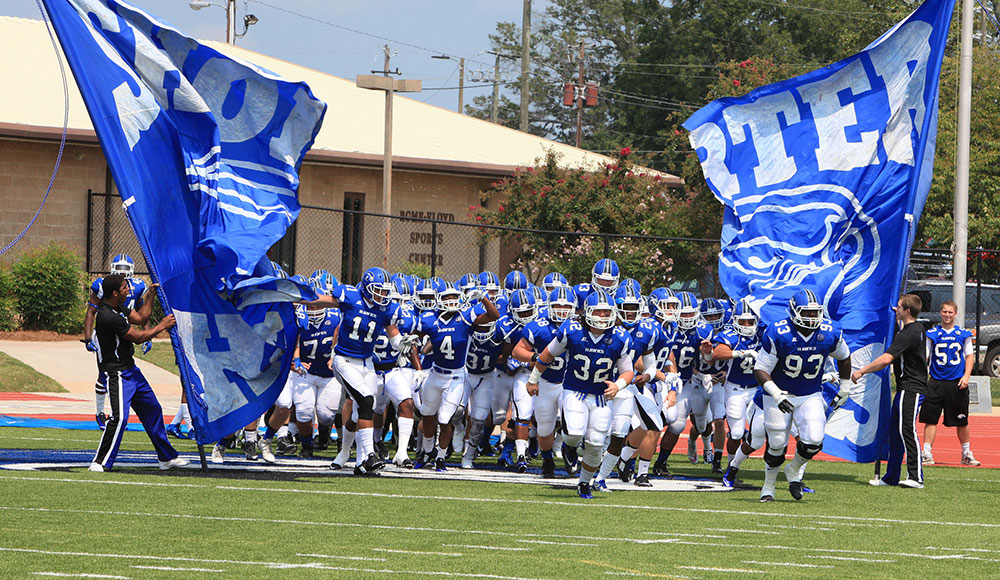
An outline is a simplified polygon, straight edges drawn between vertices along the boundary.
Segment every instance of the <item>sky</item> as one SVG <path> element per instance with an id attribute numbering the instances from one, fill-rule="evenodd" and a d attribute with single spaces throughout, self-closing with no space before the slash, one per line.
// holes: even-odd
<path id="1" fill-rule="evenodd" d="M 393 52 L 390 69 L 400 69 L 402 79 L 423 79 L 424 92 L 409 97 L 454 111 L 458 104 L 458 91 L 459 77 L 458 61 L 430 58 L 440 54 L 466 58 L 465 104 L 471 103 L 474 96 L 491 94 L 494 56 L 479 52 L 491 49 L 488 36 L 500 21 L 521 22 L 522 0 L 237 0 L 237 32 L 242 31 L 243 15 L 253 13 L 258 19 L 245 36 L 235 41 L 239 46 L 347 79 L 383 69 L 384 45 L 388 44 Z M 189 0 L 128 0 L 133 4 L 170 23 L 193 38 L 224 41 L 226 31 L 225 0 L 208 0 L 217 5 L 195 11 L 189 7 Z M 1 0 L 0 15 L 40 19 L 41 15 L 34 0 Z M 519 63 L 509 63 L 506 81 L 515 81 Z M 532 7 L 536 20 L 544 9 L 545 0 L 535 0 Z M 490 81 L 474 81 L 477 73 Z"/>

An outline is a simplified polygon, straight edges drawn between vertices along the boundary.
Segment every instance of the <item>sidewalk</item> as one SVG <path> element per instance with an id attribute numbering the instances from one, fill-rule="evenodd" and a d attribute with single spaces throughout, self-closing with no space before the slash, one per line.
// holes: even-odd
<path id="1" fill-rule="evenodd" d="M 79 341 L 37 342 L 0 340 L 0 351 L 24 363 L 61 384 L 69 393 L 0 393 L 0 414 L 15 416 L 26 416 L 64 420 L 94 420 L 95 410 L 95 399 L 94 386 L 97 375 L 95 354 L 86 350 Z M 138 366 L 152 387 L 163 407 L 164 416 L 169 420 L 176 412 L 180 401 L 181 389 L 179 377 L 150 363 L 137 359 Z"/>

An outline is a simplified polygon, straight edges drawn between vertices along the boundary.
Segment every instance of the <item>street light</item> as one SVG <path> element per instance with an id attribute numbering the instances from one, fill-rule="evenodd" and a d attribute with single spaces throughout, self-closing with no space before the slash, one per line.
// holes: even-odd
<path id="1" fill-rule="evenodd" d="M 230 44 L 235 44 L 235 38 L 241 38 L 245 36 L 250 26 L 259 22 L 258 18 L 252 14 L 248 14 L 244 16 L 244 29 L 242 33 L 235 33 L 236 5 L 236 0 L 227 0 L 225 5 L 204 0 L 193 0 L 189 3 L 189 7 L 193 10 L 199 10 L 213 6 L 219 7 L 226 10 L 227 20 L 226 42 Z"/>
<path id="2" fill-rule="evenodd" d="M 460 74 L 459 82 L 458 105 L 458 111 L 461 115 L 463 112 L 463 101 L 465 69 L 465 58 L 463 57 L 457 59 L 448 55 L 442 55 L 435 55 L 431 57 L 432 59 L 451 60 L 459 63 L 459 76 Z"/>

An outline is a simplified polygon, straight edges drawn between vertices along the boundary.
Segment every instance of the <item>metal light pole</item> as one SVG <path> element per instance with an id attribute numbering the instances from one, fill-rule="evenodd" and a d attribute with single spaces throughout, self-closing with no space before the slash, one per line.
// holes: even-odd
<path id="1" fill-rule="evenodd" d="M 226 5 L 216 3 L 205 0 L 193 0 L 189 3 L 189 7 L 193 10 L 200 10 L 212 6 L 220 7 L 226 10 L 227 25 L 226 34 L 226 41 L 228 44 L 235 45 L 235 39 L 245 36 L 250 26 L 255 25 L 258 21 L 257 17 L 252 14 L 248 14 L 244 16 L 244 29 L 242 33 L 236 33 L 236 25 L 237 11 L 236 0 L 226 0 Z"/>
<path id="2" fill-rule="evenodd" d="M 530 38 L 531 0 L 523 0 L 522 29 L 521 76 L 520 83 L 520 109 L 520 124 L 519 129 L 523 132 L 527 132 L 529 128 L 530 84 L 529 82 L 530 64 Z"/>
<path id="3" fill-rule="evenodd" d="M 447 55 L 435 55 L 430 58 L 445 60 L 452 60 L 459 63 L 458 113 L 462 114 L 464 110 L 464 91 L 465 69 L 465 58 L 461 57 L 457 59 Z"/>
<path id="4" fill-rule="evenodd" d="M 972 55 L 974 12 L 973 0 L 963 0 L 962 13 L 960 71 L 956 162 L 954 205 L 953 300 L 957 305 L 956 319 L 958 324 L 965 324 L 967 267 L 968 221 L 968 195 L 970 152 L 971 98 Z"/>

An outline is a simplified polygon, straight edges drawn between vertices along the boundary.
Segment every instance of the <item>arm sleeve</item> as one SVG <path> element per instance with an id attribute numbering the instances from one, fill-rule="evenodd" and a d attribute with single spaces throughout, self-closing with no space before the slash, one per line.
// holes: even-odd
<path id="1" fill-rule="evenodd" d="M 844 360 L 850 357 L 850 350 L 845 340 L 844 340 L 842 336 L 839 338 L 835 348 L 831 355 L 834 359 L 839 360 Z"/>
<path id="2" fill-rule="evenodd" d="M 761 370 L 769 374 L 771 374 L 777 363 L 777 356 L 775 346 L 769 336 L 765 336 L 755 362 L 754 370 Z"/>
<path id="3" fill-rule="evenodd" d="M 657 371 L 656 359 L 653 353 L 650 351 L 643 355 L 642 359 L 644 367 L 644 372 L 651 380 L 654 379 Z"/>
<path id="4" fill-rule="evenodd" d="M 618 359 L 616 365 L 618 372 L 619 376 L 625 372 L 634 371 L 632 360 L 631 351 L 627 349 Z"/>
<path id="5" fill-rule="evenodd" d="M 934 342 L 928 335 L 925 339 L 925 360 L 929 362 L 931 361 L 931 354 L 932 356 Z"/>
<path id="6" fill-rule="evenodd" d="M 963 356 L 970 356 L 974 354 L 974 349 L 972 337 L 970 336 L 965 339 L 963 349 Z"/>
<path id="7" fill-rule="evenodd" d="M 566 351 L 565 342 L 565 335 L 557 335 L 548 345 L 546 348 L 548 349 L 550 354 L 554 357 L 557 357 L 561 355 Z"/>

